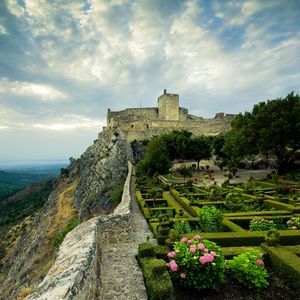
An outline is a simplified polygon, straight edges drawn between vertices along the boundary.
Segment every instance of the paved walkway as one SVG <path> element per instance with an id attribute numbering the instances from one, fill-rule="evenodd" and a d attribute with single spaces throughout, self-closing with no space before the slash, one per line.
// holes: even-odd
<path id="1" fill-rule="evenodd" d="M 102 295 L 101 300 L 146 300 L 147 296 L 142 274 L 135 258 L 138 248 L 138 244 L 146 241 L 146 235 L 150 236 L 151 242 L 156 242 L 148 226 L 148 225 L 139 208 L 135 198 L 134 187 L 134 179 L 131 182 L 131 192 L 132 206 L 131 210 L 132 214 L 133 227 L 132 234 L 132 242 L 126 243 L 109 244 L 104 246 L 102 250 L 102 257 L 101 261 L 102 267 L 101 280 L 103 283 L 101 294 Z"/>

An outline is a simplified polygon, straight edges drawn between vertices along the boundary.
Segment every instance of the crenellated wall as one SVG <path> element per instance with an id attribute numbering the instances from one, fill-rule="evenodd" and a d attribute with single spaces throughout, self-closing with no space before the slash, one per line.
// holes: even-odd
<path id="1" fill-rule="evenodd" d="M 98 299 L 101 295 L 101 248 L 107 244 L 118 242 L 130 241 L 132 228 L 131 222 L 130 205 L 131 201 L 130 192 L 130 187 L 132 171 L 132 164 L 128 161 L 128 173 L 124 188 L 121 202 L 112 214 L 104 216 L 95 217 L 79 225 L 66 236 L 59 249 L 57 258 L 55 262 L 44 279 L 33 293 L 25 298 L 27 300 L 61 300 L 65 299 L 84 300 Z"/>

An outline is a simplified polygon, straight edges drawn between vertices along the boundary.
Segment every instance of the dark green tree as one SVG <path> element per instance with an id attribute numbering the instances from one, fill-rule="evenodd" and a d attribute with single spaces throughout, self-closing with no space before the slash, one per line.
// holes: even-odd
<path id="1" fill-rule="evenodd" d="M 197 161 L 197 170 L 199 170 L 199 165 L 201 160 L 205 159 L 209 159 L 211 156 L 212 152 L 210 139 L 208 137 L 204 136 L 200 136 L 198 137 L 194 137 L 190 139 L 187 151 L 186 159 L 192 159 L 196 161 Z"/>
<path id="2" fill-rule="evenodd" d="M 255 105 L 251 113 L 240 114 L 232 123 L 232 129 L 225 140 L 225 144 L 223 148 L 224 152 L 229 155 L 234 160 L 242 157 L 246 155 L 257 154 L 263 154 L 268 158 L 269 155 L 274 155 L 277 159 L 277 166 L 278 174 L 283 174 L 295 160 L 297 152 L 300 148 L 300 98 L 298 94 L 292 92 L 284 98 L 279 98 L 260 103 Z"/>

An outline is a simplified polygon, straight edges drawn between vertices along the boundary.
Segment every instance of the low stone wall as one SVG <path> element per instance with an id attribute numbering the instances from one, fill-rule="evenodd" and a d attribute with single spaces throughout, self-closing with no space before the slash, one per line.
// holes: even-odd
<path id="1" fill-rule="evenodd" d="M 97 299 L 101 290 L 101 248 L 106 244 L 129 241 L 132 228 L 131 224 L 130 207 L 131 202 L 130 191 L 130 186 L 132 171 L 132 164 L 128 161 L 128 173 L 123 192 L 122 201 L 111 215 L 95 217 L 79 225 L 66 236 L 63 242 L 60 246 L 57 258 L 47 275 L 37 288 L 35 292 L 24 299 L 29 300 L 63 300 L 61 299 L 86 300 Z"/>

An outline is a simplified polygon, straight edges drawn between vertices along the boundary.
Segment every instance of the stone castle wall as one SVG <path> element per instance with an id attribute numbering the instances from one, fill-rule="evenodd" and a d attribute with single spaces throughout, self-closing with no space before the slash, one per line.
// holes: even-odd
<path id="1" fill-rule="evenodd" d="M 130 108 L 120 111 L 115 112 L 108 110 L 107 119 L 107 127 L 103 128 L 115 129 L 117 128 L 121 130 L 126 134 L 128 141 L 148 139 L 153 136 L 164 132 L 168 132 L 174 130 L 185 130 L 189 131 L 194 135 L 215 135 L 230 130 L 231 122 L 234 119 L 235 115 L 226 115 L 223 113 L 217 113 L 215 118 L 206 119 L 188 114 L 188 109 L 179 107 L 179 95 L 167 93 L 165 89 L 163 96 L 158 97 L 158 108 Z"/>

